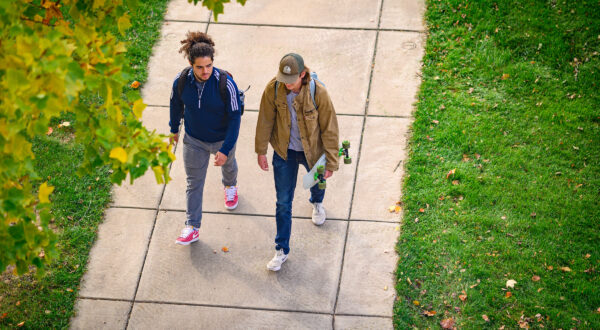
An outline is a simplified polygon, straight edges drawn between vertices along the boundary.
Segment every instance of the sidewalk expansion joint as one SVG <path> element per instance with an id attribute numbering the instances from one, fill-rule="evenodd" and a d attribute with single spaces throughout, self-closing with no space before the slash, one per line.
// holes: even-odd
<path id="1" fill-rule="evenodd" d="M 377 29 L 371 62 L 368 86 L 365 103 L 363 120 L 359 144 L 356 164 L 349 208 L 348 220 L 351 219 L 354 199 L 354 195 L 356 190 L 356 184 L 358 176 L 358 171 L 360 164 L 362 147 L 368 113 L 368 109 L 369 103 L 376 58 L 381 20 L 384 0 L 381 0 L 377 25 Z M 346 225 L 346 230 L 343 249 L 337 288 L 334 305 L 334 314 L 337 309 L 341 287 L 341 281 L 343 274 L 345 259 L 345 254 L 348 241 L 350 221 L 348 221 Z M 332 319 L 332 329 L 335 329 L 335 314 Z"/>
<path id="2" fill-rule="evenodd" d="M 152 209 L 156 211 L 155 212 L 154 218 L 152 226 L 144 254 L 142 265 L 140 269 L 135 289 L 133 296 L 134 301 L 137 294 L 148 254 L 153 235 L 155 229 L 158 216 L 160 211 L 159 207 L 162 201 L 167 185 L 163 184 L 160 196 L 157 207 Z M 127 329 L 128 327 L 132 312 L 134 303 L 132 303 L 126 317 L 125 327 L 123 328 Z M 168 173 L 170 173 L 173 165 L 173 163 L 170 163 Z M 174 153 L 177 149 L 178 143 L 176 143 L 174 147 Z"/>
<path id="3" fill-rule="evenodd" d="M 408 119 L 412 119 L 412 116 L 408 115 L 393 115 L 371 114 L 360 114 L 340 113 L 336 113 L 336 116 L 361 117 L 366 117 L 387 118 L 395 118 Z M 169 105 L 158 105 L 148 104 L 147 107 L 164 108 L 169 108 Z M 257 109 L 249 109 L 247 108 L 243 111 L 246 112 L 258 113 L 260 111 Z"/>
<path id="4" fill-rule="evenodd" d="M 117 298 L 113 298 L 99 297 L 95 297 L 79 296 L 78 299 L 82 299 L 98 301 L 108 301 L 123 302 L 127 302 L 132 303 L 135 301 L 131 299 Z"/>
<path id="5" fill-rule="evenodd" d="M 253 27 L 265 27 L 288 28 L 322 29 L 337 30 L 360 31 L 374 31 L 381 32 L 379 31 L 390 32 L 403 32 L 423 34 L 427 32 L 423 30 L 409 29 L 382 28 L 356 27 L 325 26 L 297 25 L 273 24 L 261 23 L 251 23 L 229 22 L 210 22 L 199 20 L 186 20 L 170 19 L 166 19 L 165 22 L 182 23 L 204 23 L 218 25 L 248 26 Z"/>
<path id="6" fill-rule="evenodd" d="M 109 205 L 109 208 L 122 209 L 130 209 L 149 210 L 155 210 L 158 208 L 154 207 L 147 207 L 137 206 L 119 205 Z"/>
<path id="7" fill-rule="evenodd" d="M 203 209 L 203 213 L 209 214 L 224 215 L 239 216 L 260 217 L 275 218 L 275 214 L 266 214 L 246 213 L 242 213 L 226 211 L 204 211 Z M 363 219 L 358 219 L 338 218 L 333 217 L 325 219 L 328 221 L 357 222 L 382 223 L 400 223 L 400 220 L 385 220 Z M 187 210 L 183 209 L 159 208 L 159 212 L 178 212 L 183 213 Z M 305 216 L 292 216 L 292 218 L 297 219 L 304 219 L 309 220 L 313 217 Z"/>
<path id="8" fill-rule="evenodd" d="M 172 305 L 190 306 L 199 307 L 217 308 L 238 309 L 262 311 L 295 313 L 324 315 L 337 316 L 362 317 L 379 318 L 392 318 L 391 316 L 383 315 L 360 314 L 346 313 L 337 314 L 326 312 L 310 311 L 302 310 L 284 309 L 260 307 L 239 306 L 231 305 L 210 304 L 194 303 L 146 300 L 137 300 L 118 298 L 94 297 L 80 296 L 79 299 L 99 301 L 104 301 L 125 302 L 143 304 Z"/>

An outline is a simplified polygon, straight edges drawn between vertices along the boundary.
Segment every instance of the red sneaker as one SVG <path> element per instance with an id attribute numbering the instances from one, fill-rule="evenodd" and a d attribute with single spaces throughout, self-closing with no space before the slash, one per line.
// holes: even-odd
<path id="1" fill-rule="evenodd" d="M 238 205 L 238 195 L 237 190 L 238 190 L 236 186 L 227 186 L 224 188 L 225 196 L 225 205 L 226 209 L 231 210 L 235 209 Z"/>
<path id="2" fill-rule="evenodd" d="M 186 226 L 182 231 L 181 235 L 177 238 L 176 243 L 177 244 L 184 245 L 188 245 L 199 240 L 199 234 L 198 230 L 192 227 L 190 227 Z"/>

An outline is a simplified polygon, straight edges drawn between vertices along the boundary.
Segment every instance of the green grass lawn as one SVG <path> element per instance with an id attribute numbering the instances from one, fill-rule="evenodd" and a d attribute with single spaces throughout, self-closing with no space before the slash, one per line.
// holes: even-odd
<path id="1" fill-rule="evenodd" d="M 10 328 L 18 326 L 25 328 L 67 328 L 79 289 L 80 280 L 85 270 L 90 249 L 93 244 L 98 226 L 102 220 L 104 211 L 111 198 L 110 192 L 111 186 L 107 167 L 99 169 L 94 173 L 83 177 L 78 177 L 75 172 L 83 157 L 83 147 L 72 140 L 72 131 L 70 127 L 57 127 L 62 120 L 75 120 L 72 115 L 66 113 L 63 119 L 54 121 L 53 132 L 50 136 L 39 137 L 33 142 L 36 159 L 36 170 L 41 177 L 47 179 L 51 185 L 56 187 L 52 196 L 54 227 L 59 237 L 58 249 L 61 255 L 48 269 L 45 275 L 38 279 L 30 273 L 18 278 L 9 273 L 5 273 L 0 276 L 0 328 Z M 127 55 L 130 59 L 135 79 L 143 83 L 147 76 L 147 65 L 153 44 L 159 36 L 167 1 L 163 0 L 144 1 L 132 18 L 133 26 L 122 40 L 131 42 Z"/>
<path id="2" fill-rule="evenodd" d="M 397 249 L 400 258 L 397 271 L 397 300 L 394 311 L 395 328 L 440 328 L 442 322 L 461 328 L 600 328 L 600 3 L 596 1 L 466 1 L 428 0 L 426 15 L 428 34 L 422 72 L 423 79 L 417 102 L 403 190 L 405 212 Z M 506 287 L 509 280 L 517 281 L 514 287 Z"/>

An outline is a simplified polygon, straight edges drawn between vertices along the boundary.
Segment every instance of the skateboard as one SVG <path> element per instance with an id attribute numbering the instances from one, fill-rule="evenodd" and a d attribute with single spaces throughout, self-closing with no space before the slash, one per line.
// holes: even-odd
<path id="1" fill-rule="evenodd" d="M 320 190 L 326 189 L 326 180 L 324 177 L 325 173 L 326 157 L 324 153 L 318 160 L 313 167 L 307 174 L 303 176 L 303 185 L 304 189 L 309 189 L 317 183 Z M 342 142 L 342 146 L 338 152 L 338 156 L 344 156 L 344 164 L 351 164 L 352 160 L 349 154 L 350 142 L 346 140 Z"/>

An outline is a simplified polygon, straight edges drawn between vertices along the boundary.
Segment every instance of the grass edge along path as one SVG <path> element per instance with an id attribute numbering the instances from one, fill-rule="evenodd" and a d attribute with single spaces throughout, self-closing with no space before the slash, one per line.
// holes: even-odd
<path id="1" fill-rule="evenodd" d="M 596 1 L 502 1 L 428 0 L 426 12 L 428 32 L 421 85 L 413 124 L 403 190 L 404 216 L 397 248 L 399 256 L 396 287 L 398 296 L 394 309 L 394 324 L 397 329 L 414 328 L 600 328 L 600 222 L 600 92 L 600 4 Z"/>
<path id="2" fill-rule="evenodd" d="M 78 177 L 75 172 L 83 157 L 83 147 L 72 140 L 73 132 L 70 126 L 61 125 L 66 121 L 73 121 L 73 116 L 66 113 L 64 119 L 53 121 L 53 133 L 49 136 L 38 137 L 34 142 L 34 152 L 36 156 L 36 169 L 42 178 L 47 178 L 55 190 L 52 196 L 54 227 L 59 237 L 58 246 L 61 255 L 48 267 L 45 275 L 38 279 L 31 273 L 18 278 L 6 272 L 0 276 L 0 328 L 68 328 L 79 289 L 80 280 L 85 271 L 89 253 L 97 234 L 98 225 L 102 222 L 105 209 L 110 201 L 112 186 L 107 168 L 100 168 L 94 174 Z M 129 43 L 127 55 L 130 60 L 133 77 L 142 84 L 147 78 L 147 66 L 153 46 L 159 36 L 168 0 L 153 0 L 141 2 L 131 18 L 132 27 L 121 39 Z"/>

